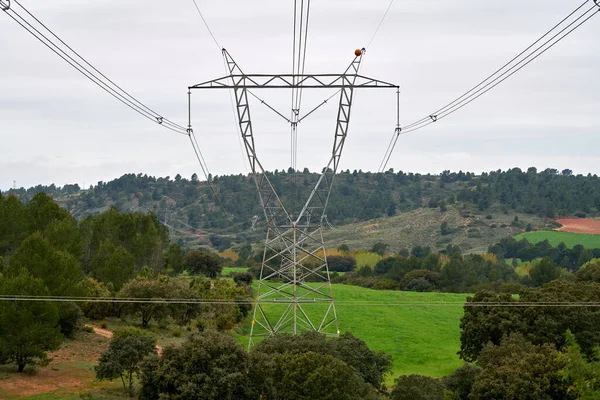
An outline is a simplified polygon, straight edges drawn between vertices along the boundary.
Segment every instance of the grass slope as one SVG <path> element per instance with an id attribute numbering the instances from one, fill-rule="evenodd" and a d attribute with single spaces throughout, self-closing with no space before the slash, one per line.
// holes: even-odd
<path id="1" fill-rule="evenodd" d="M 385 352 L 393 356 L 392 374 L 387 378 L 388 384 L 392 384 L 393 379 L 403 374 L 421 374 L 436 377 L 447 375 L 463 363 L 457 356 L 460 346 L 460 332 L 459 323 L 463 313 L 462 304 L 468 295 L 462 294 L 434 293 L 421 293 L 394 291 L 378 291 L 350 285 L 334 284 L 333 288 L 340 331 L 344 332 L 348 331 L 366 342 L 371 349 Z M 248 343 L 248 336 L 238 335 L 238 339 L 245 347 Z M 241 331 L 248 333 L 251 316 L 248 317 Z M 454 303 L 446 306 L 430 305 L 433 303 Z M 317 311 L 313 308 L 308 307 L 304 309 L 310 314 Z"/>
<path id="2" fill-rule="evenodd" d="M 553 246 L 556 246 L 563 241 L 570 249 L 576 245 L 582 245 L 586 248 L 600 248 L 600 235 L 583 234 L 577 233 L 553 231 L 536 231 L 534 232 L 528 232 L 520 234 L 516 236 L 517 240 L 525 239 L 534 244 L 546 240 Z"/>
<path id="3" fill-rule="evenodd" d="M 435 377 L 447 375 L 463 363 L 456 354 L 460 347 L 460 335 L 459 322 L 463 312 L 462 306 L 426 306 L 431 303 L 463 303 L 467 295 L 459 294 L 402 292 L 398 291 L 377 291 L 349 285 L 334 285 L 334 292 L 336 300 L 339 322 L 341 331 L 349 331 L 366 342 L 370 348 L 386 352 L 393 357 L 393 377 L 403 374 L 421 374 Z M 356 301 L 377 303 L 378 305 L 361 305 L 343 304 Z"/>

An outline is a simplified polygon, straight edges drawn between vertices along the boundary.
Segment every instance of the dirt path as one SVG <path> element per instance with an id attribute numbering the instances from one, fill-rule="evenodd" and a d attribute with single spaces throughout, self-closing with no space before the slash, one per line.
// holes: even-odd
<path id="1" fill-rule="evenodd" d="M 54 393 L 59 395 L 63 393 L 75 393 L 86 390 L 95 379 L 93 367 L 102 353 L 108 348 L 109 341 L 105 338 L 91 333 L 82 332 L 77 334 L 76 340 L 66 340 L 59 350 L 48 354 L 52 360 L 48 366 L 39 368 L 32 372 L 16 373 L 16 368 L 0 372 L 0 398 L 9 397 L 22 397 L 39 395 L 49 393 Z"/>
<path id="2" fill-rule="evenodd" d="M 94 333 L 103 337 L 109 339 L 113 337 L 113 332 L 109 330 L 101 328 L 98 327 L 90 324 L 86 324 L 85 326 L 87 327 L 91 327 L 94 331 Z M 157 344 L 156 347 L 157 352 L 159 356 L 162 355 L 163 350 L 162 346 L 161 346 Z"/>

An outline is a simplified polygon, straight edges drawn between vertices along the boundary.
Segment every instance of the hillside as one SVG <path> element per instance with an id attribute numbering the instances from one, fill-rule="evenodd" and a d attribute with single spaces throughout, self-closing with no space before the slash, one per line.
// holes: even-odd
<path id="1" fill-rule="evenodd" d="M 465 251 L 482 251 L 499 238 L 524 232 L 526 227 L 544 229 L 549 220 L 557 217 L 578 214 L 596 216 L 600 207 L 600 179 L 596 176 L 572 175 L 568 169 L 560 172 L 550 169 L 540 172 L 533 168 L 524 171 L 517 168 L 505 172 L 495 171 L 477 176 L 471 173 L 445 171 L 438 175 L 397 172 L 373 173 L 347 170 L 337 174 L 327 213 L 327 220 L 333 228 L 325 235 L 333 248 L 344 242 L 353 247 L 367 247 L 378 240 L 388 243 L 393 251 L 418 244 L 440 249 L 450 243 L 459 245 Z M 67 185 L 61 188 L 54 185 L 8 191 L 26 202 L 37 192 L 44 191 L 79 219 L 98 214 L 112 207 L 120 211 L 153 211 L 170 230 L 172 237 L 186 247 L 200 245 L 224 250 L 238 243 L 262 240 L 262 216 L 252 176 L 237 175 L 209 177 L 209 181 L 200 181 L 195 174 L 188 180 L 180 176 L 160 178 L 139 174 L 128 174 L 109 182 L 102 182 L 84 191 L 77 185 Z M 306 170 L 300 172 L 274 171 L 267 175 L 293 214 L 299 209 L 320 175 Z M 444 221 L 448 223 L 443 236 L 440 231 Z"/>

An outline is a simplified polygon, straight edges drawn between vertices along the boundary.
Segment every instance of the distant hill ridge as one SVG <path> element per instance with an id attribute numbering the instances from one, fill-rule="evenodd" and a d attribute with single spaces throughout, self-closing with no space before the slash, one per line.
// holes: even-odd
<path id="1" fill-rule="evenodd" d="M 336 226 L 379 218 L 383 218 L 424 208 L 438 208 L 443 212 L 449 207 L 460 207 L 482 213 L 490 211 L 515 214 L 522 213 L 542 218 L 579 214 L 596 216 L 600 207 L 600 178 L 595 175 L 573 175 L 570 170 L 547 169 L 541 172 L 532 167 L 525 171 L 514 168 L 507 171 L 498 170 L 478 175 L 468 172 L 455 172 L 445 171 L 440 174 L 424 174 L 388 171 L 384 173 L 376 173 L 346 170 L 337 174 L 327 213 L 329 221 Z M 159 178 L 140 174 L 127 174 L 109 182 L 101 182 L 83 192 L 78 185 L 66 185 L 62 187 L 40 185 L 27 189 L 10 190 L 4 194 L 18 194 L 25 203 L 37 192 L 43 191 L 49 194 L 78 218 L 99 213 L 114 205 L 119 211 L 154 211 L 163 222 L 183 231 L 207 230 L 233 234 L 245 231 L 252 225 L 253 217 L 262 215 L 253 178 L 243 174 L 209 177 L 211 182 L 200 181 L 195 173 L 189 180 L 180 176 Z M 301 172 L 275 170 L 267 174 L 283 201 L 293 212 L 301 207 L 319 176 L 305 169 Z"/>

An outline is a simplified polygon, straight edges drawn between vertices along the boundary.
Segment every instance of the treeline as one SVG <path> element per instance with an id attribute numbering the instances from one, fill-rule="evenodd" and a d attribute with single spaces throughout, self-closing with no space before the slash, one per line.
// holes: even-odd
<path id="1" fill-rule="evenodd" d="M 341 276 L 335 276 L 333 282 L 349 284 L 380 290 L 399 290 L 423 292 L 440 291 L 444 292 L 463 293 L 473 292 L 484 288 L 495 291 L 502 290 L 514 291 L 522 282 L 512 266 L 498 260 L 496 256 L 490 254 L 480 255 L 463 255 L 456 250 L 449 254 L 445 253 L 431 253 L 430 249 L 418 247 L 412 250 L 410 255 L 398 255 L 382 259 L 372 268 L 367 266 Z"/>
<path id="2" fill-rule="evenodd" d="M 513 210 L 551 218 L 561 215 L 597 215 L 600 205 L 600 179 L 595 175 L 573 175 L 570 170 L 547 169 L 539 173 L 534 167 L 525 171 L 516 168 L 506 171 L 494 171 L 477 176 L 471 173 L 445 171 L 438 175 L 427 175 L 390 171 L 379 173 L 346 170 L 337 174 L 327 214 L 330 221 L 339 224 L 388 216 L 422 207 L 438 207 L 443 211 L 447 206 L 459 201 L 484 211 L 497 204 L 506 211 Z M 151 210 L 168 218 L 169 211 L 182 229 L 217 229 L 240 232 L 250 227 L 253 217 L 261 213 L 253 178 L 247 175 L 211 176 L 209 182 L 199 180 L 195 173 L 189 180 L 180 176 L 160 178 L 139 174 L 128 174 L 109 182 L 100 182 L 88 190 L 80 191 L 78 185 L 67 185 L 61 188 L 52 185 L 9 191 L 27 202 L 37 193 L 43 191 L 60 198 L 63 205 L 80 218 L 112 205 L 120 211 Z M 305 169 L 301 171 L 276 170 L 267 174 L 282 199 L 292 210 L 301 207 L 320 175 Z"/>
<path id="3" fill-rule="evenodd" d="M 546 240 L 533 244 L 526 239 L 522 239 L 518 241 L 514 238 L 507 238 L 502 240 L 498 243 L 489 247 L 488 252 L 494 254 L 500 259 L 507 259 L 520 260 L 526 262 L 541 258 L 548 258 L 558 265 L 570 271 L 577 271 L 582 265 L 595 258 L 600 258 L 600 248 L 590 249 L 585 248 L 581 245 L 576 245 L 571 249 L 566 246 L 563 242 L 554 247 Z"/>
<path id="4" fill-rule="evenodd" d="M 251 307 L 251 276 L 242 275 L 233 281 L 217 279 L 222 269 L 222 260 L 215 255 L 195 250 L 184 253 L 178 244 L 170 244 L 167 231 L 152 213 L 121 214 L 114 208 L 97 216 L 90 216 L 79 222 L 44 193 L 37 193 L 26 205 L 14 196 L 0 197 L 0 295 L 12 299 L 0 302 L 0 364 L 14 362 L 21 372 L 27 364 L 44 363 L 47 351 L 56 350 L 63 338 L 71 336 L 84 315 L 89 318 L 100 319 L 110 316 L 131 316 L 139 319 L 142 326 L 147 327 L 151 320 L 160 321 L 170 318 L 180 325 L 212 326 L 220 330 L 230 329 L 247 315 Z M 187 299 L 188 303 L 177 307 L 172 304 L 135 302 L 131 299 Z M 99 298 L 123 298 L 115 302 L 80 302 L 75 298 Z M 48 296 L 64 298 L 68 301 L 48 302 L 23 300 Z M 199 303 L 199 299 L 223 299 L 232 300 L 231 304 Z M 179 280 L 171 276 L 184 271 L 196 276 L 188 281 Z"/>
<path id="5" fill-rule="evenodd" d="M 356 285 L 379 290 L 401 290 L 423 292 L 437 291 L 459 293 L 473 293 L 481 290 L 502 291 L 516 293 L 524 286 L 533 287 L 543 285 L 560 277 L 567 280 L 574 279 L 574 273 L 591 260 L 600 259 L 600 249 L 587 249 L 580 245 L 570 249 L 562 242 L 555 248 L 546 240 L 533 245 L 525 239 L 518 241 L 513 238 L 507 238 L 491 246 L 487 254 L 462 254 L 457 246 L 449 245 L 439 253 L 434 253 L 429 247 L 417 246 L 409 251 L 405 250 L 398 254 L 384 258 L 372 268 L 368 267 L 356 268 L 356 260 L 350 255 L 328 257 L 329 270 L 333 272 L 334 282 Z M 516 273 L 517 261 L 530 262 L 527 273 L 521 276 Z M 377 242 L 372 250 L 376 251 L 379 246 L 382 255 L 386 245 Z M 339 277 L 335 272 L 346 272 Z"/>

